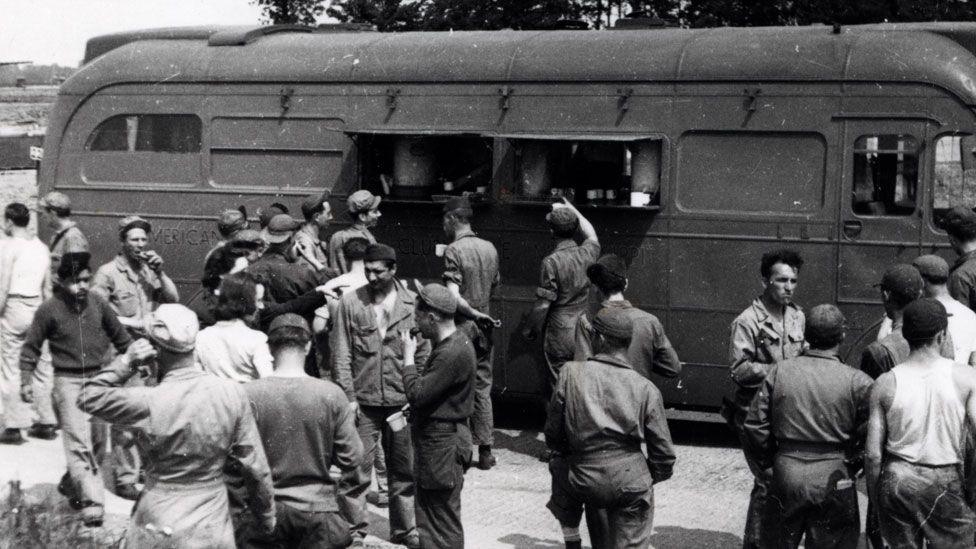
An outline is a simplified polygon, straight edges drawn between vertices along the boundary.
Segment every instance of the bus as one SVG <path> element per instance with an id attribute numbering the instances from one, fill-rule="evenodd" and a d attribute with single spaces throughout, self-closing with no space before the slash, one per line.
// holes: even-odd
<path id="1" fill-rule="evenodd" d="M 71 195 L 78 220 L 92 239 L 96 261 L 108 261 L 117 250 L 116 220 L 134 212 L 153 221 L 153 240 L 186 301 L 197 291 L 204 255 L 214 242 L 217 211 L 242 204 L 252 211 L 277 200 L 296 211 L 303 197 L 331 188 L 334 210 L 344 213 L 346 196 L 360 188 L 384 196 L 377 238 L 397 249 L 399 276 L 437 281 L 444 265 L 435 248 L 445 241 L 440 225 L 441 205 L 451 195 L 469 192 L 475 204 L 475 229 L 499 249 L 502 281 L 491 306 L 504 325 L 496 334 L 494 389 L 500 397 L 533 398 L 543 394 L 547 380 L 539 342 L 524 340 L 519 331 L 534 300 L 541 260 L 554 246 L 543 217 L 556 197 L 569 196 L 597 228 L 604 252 L 618 253 L 629 264 L 629 300 L 660 318 L 685 367 L 677 379 L 655 379 L 671 410 L 713 413 L 733 387 L 728 370 L 729 322 L 760 293 L 759 259 L 768 249 L 790 247 L 804 255 L 796 301 L 802 306 L 837 302 L 848 319 L 848 357 L 855 360 L 883 314 L 876 285 L 886 267 L 932 251 L 953 260 L 939 217 L 954 204 L 976 205 L 973 156 L 976 124 L 976 23 L 924 23 L 805 27 L 379 33 L 348 26 L 160 29 L 111 35 L 90 40 L 84 65 L 62 85 L 48 125 L 39 180 L 41 193 L 57 189 Z"/>

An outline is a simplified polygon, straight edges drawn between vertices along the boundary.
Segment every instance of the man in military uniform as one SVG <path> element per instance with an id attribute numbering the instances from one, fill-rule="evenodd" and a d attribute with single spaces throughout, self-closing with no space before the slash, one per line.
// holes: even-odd
<path id="1" fill-rule="evenodd" d="M 949 210 L 944 219 L 944 227 L 948 235 L 950 244 L 959 256 L 951 270 L 948 282 L 948 288 L 951 296 L 976 312 L 976 214 L 970 208 L 963 206 L 956 206 Z"/>
<path id="2" fill-rule="evenodd" d="M 596 261 L 600 254 L 600 244 L 594 227 L 565 197 L 561 203 L 556 203 L 545 218 L 556 241 L 555 250 L 543 259 L 541 266 L 540 283 L 536 291 L 537 299 L 523 332 L 523 336 L 530 340 L 544 330 L 543 348 L 548 367 L 550 389 L 554 386 L 563 363 L 572 359 L 574 354 L 576 321 L 585 309 L 590 285 L 586 275 L 586 268 Z M 583 234 L 583 242 L 578 245 L 574 239 L 578 231 Z"/>
<path id="3" fill-rule="evenodd" d="M 733 398 L 724 402 L 723 415 L 736 433 L 744 449 L 748 447 L 743 426 L 746 414 L 756 392 L 761 385 L 769 368 L 773 363 L 797 356 L 803 350 L 804 314 L 792 299 L 798 280 L 798 274 L 803 262 L 799 254 L 792 250 L 784 249 L 765 253 L 759 266 L 764 292 L 732 322 L 730 344 L 731 375 L 736 387 Z M 771 471 L 754 460 L 748 450 L 744 456 L 755 478 L 749 506 L 743 544 L 744 549 L 767 547 L 762 539 Z"/>
<path id="4" fill-rule="evenodd" d="M 421 375 L 415 362 L 418 341 L 407 332 L 401 334 L 404 347 L 403 385 L 410 407 L 410 418 L 415 451 L 414 472 L 416 487 L 416 514 L 421 546 L 427 548 L 464 548 L 464 537 L 461 518 L 461 493 L 464 482 L 463 474 L 471 462 L 471 433 L 466 422 L 474 410 L 476 370 L 475 348 L 466 334 L 455 325 L 454 318 L 458 308 L 458 298 L 449 289 L 437 284 L 430 284 L 420 289 L 414 316 L 421 335 L 434 344 Z"/>
<path id="5" fill-rule="evenodd" d="M 329 258 L 329 266 L 343 274 L 349 271 L 349 266 L 342 250 L 346 241 L 352 238 L 364 238 L 370 243 L 376 243 L 376 239 L 369 229 L 377 224 L 381 214 L 378 209 L 382 197 L 375 196 L 367 190 L 360 190 L 351 194 L 346 201 L 349 214 L 353 221 L 351 226 L 336 232 L 330 237 L 328 246 Z"/>
<path id="6" fill-rule="evenodd" d="M 443 210 L 443 227 L 446 235 L 453 240 L 444 251 L 445 270 L 443 276 L 446 286 L 458 300 L 457 312 L 464 317 L 459 326 L 474 344 L 478 362 L 473 414 L 470 419 L 473 441 L 479 448 L 478 469 L 489 470 L 496 462 L 491 450 L 493 442 L 493 412 L 490 394 L 492 381 L 492 338 L 489 311 L 491 294 L 500 282 L 498 252 L 492 243 L 476 236 L 471 227 L 472 209 L 467 198 L 453 198 L 446 203 Z M 471 318 L 481 318 L 481 322 L 474 322 Z"/>
<path id="7" fill-rule="evenodd" d="M 654 384 L 633 370 L 627 358 L 634 328 L 630 315 L 624 310 L 615 307 L 601 309 L 593 318 L 595 355 L 584 361 L 566 362 L 560 374 L 548 410 L 544 433 L 547 445 L 553 453 L 549 468 L 553 478 L 553 488 L 548 507 L 563 527 L 567 548 L 580 548 L 578 528 L 581 504 L 585 505 L 587 526 L 594 549 L 630 547 L 649 547 L 653 516 L 653 485 L 671 478 L 675 456 L 665 416 L 662 396 Z M 646 444 L 647 458 L 641 451 L 642 444 Z"/>
<path id="8" fill-rule="evenodd" d="M 797 548 L 805 535 L 807 547 L 857 548 L 860 533 L 858 507 L 854 476 L 862 460 L 872 381 L 867 375 L 842 363 L 838 357 L 838 350 L 844 338 L 844 316 L 834 305 L 826 304 L 812 308 L 806 318 L 805 338 L 810 348 L 797 357 L 788 359 L 771 366 L 748 412 L 744 427 L 756 460 L 763 469 L 773 468 L 773 479 L 769 503 L 771 515 L 777 518 L 766 522 L 767 531 L 763 537 L 768 547 Z"/>
<path id="9" fill-rule="evenodd" d="M 330 191 L 326 190 L 322 195 L 310 195 L 301 203 L 301 210 L 305 221 L 295 234 L 296 249 L 301 263 L 314 270 L 319 271 L 328 269 L 328 256 L 327 243 L 321 240 L 320 234 L 327 228 L 333 217 L 329 201 Z"/>

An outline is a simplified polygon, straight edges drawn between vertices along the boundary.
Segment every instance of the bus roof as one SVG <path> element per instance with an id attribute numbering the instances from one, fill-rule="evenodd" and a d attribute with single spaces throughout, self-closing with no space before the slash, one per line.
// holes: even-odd
<path id="1" fill-rule="evenodd" d="M 976 104 L 976 23 L 919 23 L 848 26 L 836 30 L 829 26 L 592 31 L 494 31 L 393 33 L 312 31 L 293 28 L 264 31 L 237 27 L 135 31 L 91 39 L 105 51 L 79 70 L 60 88 L 63 94 L 86 95 L 111 84 L 150 82 L 363 82 L 492 82 L 505 83 L 546 81 L 637 82 L 718 81 L 813 81 L 922 82 L 946 88 L 971 105 Z"/>

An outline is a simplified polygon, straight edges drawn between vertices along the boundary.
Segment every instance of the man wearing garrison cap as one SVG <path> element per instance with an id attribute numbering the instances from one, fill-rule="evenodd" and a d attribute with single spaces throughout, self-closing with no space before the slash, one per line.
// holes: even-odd
<path id="1" fill-rule="evenodd" d="M 773 480 L 767 509 L 771 518 L 762 522 L 766 530 L 761 538 L 771 547 L 798 547 L 804 536 L 807 547 L 857 548 L 860 532 L 858 507 L 854 476 L 862 463 L 864 433 L 868 418 L 868 401 L 872 380 L 865 374 L 844 364 L 837 355 L 845 336 L 845 318 L 835 305 L 823 304 L 812 308 L 806 316 L 805 339 L 810 347 L 799 356 L 782 361 L 771 366 L 747 414 L 744 426 L 750 448 L 761 467 L 773 469 Z"/>
<path id="2" fill-rule="evenodd" d="M 478 360 L 474 413 L 471 420 L 472 440 L 479 448 L 478 469 L 489 470 L 495 463 L 495 458 L 491 451 L 493 442 L 493 413 L 491 400 L 492 370 L 492 320 L 489 314 L 490 300 L 493 292 L 500 282 L 498 254 L 494 244 L 477 236 L 471 228 L 472 209 L 467 197 L 453 197 L 443 207 L 443 230 L 452 241 L 444 251 L 445 268 L 443 278 L 447 288 L 458 298 L 459 328 L 465 332 L 474 344 Z"/>
<path id="3" fill-rule="evenodd" d="M 923 298 L 910 303 L 904 310 L 902 333 L 910 349 L 907 358 L 879 377 L 873 386 L 870 399 L 870 416 L 866 447 L 866 486 L 870 500 L 880 521 L 881 537 L 892 548 L 929 547 L 969 547 L 973 546 L 975 517 L 963 491 L 964 439 L 968 425 L 976 424 L 976 371 L 939 355 L 945 341 L 948 318 L 944 306 L 935 299 Z"/>
<path id="4" fill-rule="evenodd" d="M 948 235 L 950 245 L 959 256 L 951 270 L 948 282 L 948 288 L 952 297 L 958 300 L 971 309 L 976 310 L 976 214 L 967 206 L 957 206 L 950 209 L 946 214 L 943 221 L 943 225 Z"/>
<path id="5" fill-rule="evenodd" d="M 247 480 L 250 509 L 263 529 L 269 533 L 275 526 L 274 486 L 259 433 L 245 392 L 240 384 L 205 373 L 194 359 L 195 339 L 199 328 L 195 313 L 180 304 L 164 304 L 145 317 L 143 331 L 149 339 L 139 339 L 109 365 L 85 383 L 76 400 L 80 408 L 104 421 L 129 426 L 139 433 L 137 441 L 144 454 L 153 458 L 146 469 L 146 486 L 134 510 L 126 536 L 126 547 L 154 546 L 150 524 L 156 529 L 169 528 L 173 539 L 185 544 L 191 540 L 196 547 L 235 548 L 234 534 L 229 513 L 227 488 L 224 483 L 224 470 L 229 464 Z M 139 366 L 154 359 L 158 368 L 159 384 L 154 387 L 125 387 L 126 381 L 139 372 Z"/>
<path id="6" fill-rule="evenodd" d="M 475 348 L 467 334 L 456 326 L 454 320 L 459 300 L 453 292 L 438 284 L 429 284 L 420 289 L 414 315 L 421 336 L 433 342 L 433 348 L 420 374 L 415 359 L 417 339 L 408 333 L 402 333 L 404 352 L 403 384 L 409 404 L 415 453 L 414 466 L 417 524 L 422 547 L 465 547 L 461 516 L 461 492 L 464 481 L 463 473 L 471 463 L 471 433 L 467 423 L 474 409 L 476 364 Z"/>
<path id="7" fill-rule="evenodd" d="M 350 266 L 342 251 L 344 245 L 350 238 L 364 238 L 371 243 L 376 243 L 376 239 L 369 229 L 377 224 L 381 215 L 379 208 L 381 197 L 375 196 L 367 190 L 358 190 L 350 195 L 347 199 L 348 214 L 352 221 L 350 226 L 332 234 L 329 240 L 328 246 L 329 266 L 342 274 L 349 272 Z"/>
<path id="8" fill-rule="evenodd" d="M 404 355 L 402 335 L 415 327 L 414 312 L 416 297 L 403 283 L 396 279 L 396 252 L 385 244 L 371 244 L 366 250 L 364 263 L 367 285 L 341 296 L 330 336 L 331 358 L 336 381 L 345 392 L 351 404 L 359 413 L 358 430 L 364 449 L 362 465 L 350 474 L 344 475 L 339 488 L 340 508 L 352 526 L 354 536 L 365 537 L 368 526 L 366 495 L 371 483 L 374 456 L 378 442 L 383 444 L 387 466 L 391 541 L 413 547 L 419 547 L 414 511 L 413 453 L 410 432 L 406 430 L 393 431 L 386 422 L 387 417 L 399 411 L 408 401 L 403 387 Z M 430 341 L 421 338 L 414 358 L 418 363 L 426 361 L 430 351 Z"/>
<path id="9" fill-rule="evenodd" d="M 665 417 L 662 396 L 653 383 L 634 371 L 628 359 L 628 350 L 633 332 L 633 321 L 627 313 L 619 308 L 604 308 L 595 315 L 592 322 L 595 332 L 593 344 L 595 355 L 585 361 L 568 361 L 562 368 L 549 406 L 545 427 L 546 444 L 552 451 L 550 470 L 553 476 L 552 495 L 547 506 L 563 527 L 567 548 L 580 548 L 578 527 L 581 504 L 585 505 L 587 526 L 594 547 L 649 547 L 653 515 L 653 484 L 671 478 L 675 455 Z M 640 452 L 641 443 L 646 443 L 647 458 Z"/>

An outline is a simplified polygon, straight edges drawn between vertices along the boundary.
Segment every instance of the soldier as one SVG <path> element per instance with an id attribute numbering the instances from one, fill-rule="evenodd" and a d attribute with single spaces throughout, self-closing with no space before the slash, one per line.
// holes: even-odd
<path id="1" fill-rule="evenodd" d="M 458 297 L 442 285 L 430 284 L 420 289 L 414 315 L 416 324 L 424 338 L 433 342 L 433 348 L 420 374 L 414 360 L 419 342 L 408 332 L 401 332 L 404 349 L 403 385 L 410 405 L 410 418 L 415 451 L 416 513 L 421 548 L 464 548 L 464 537 L 461 518 L 461 493 L 464 482 L 463 474 L 471 464 L 471 434 L 467 423 L 474 409 L 477 359 L 474 346 L 466 334 L 455 325 L 454 319 L 458 306 Z"/>
<path id="2" fill-rule="evenodd" d="M 910 348 L 909 357 L 878 378 L 871 392 L 869 424 L 866 453 L 866 471 L 868 495 L 880 520 L 881 533 L 886 543 L 895 549 L 922 547 L 973 547 L 974 515 L 963 493 L 961 473 L 964 456 L 963 438 L 967 425 L 976 422 L 976 372 L 967 366 L 959 365 L 939 355 L 946 336 L 947 316 L 945 309 L 936 299 L 923 298 L 910 303 L 904 310 L 902 333 Z"/>
<path id="3" fill-rule="evenodd" d="M 803 348 L 804 314 L 792 299 L 803 260 L 795 251 L 784 249 L 763 254 L 760 270 L 763 293 L 732 322 L 730 344 L 731 376 L 736 385 L 733 399 L 724 401 L 722 413 L 737 435 L 744 450 L 748 447 L 743 425 L 747 411 L 756 392 L 761 385 L 769 368 L 773 363 L 797 356 Z M 745 458 L 754 478 L 743 542 L 744 549 L 751 549 L 765 546 L 762 539 L 771 471 L 755 462 L 750 452 L 745 452 Z"/>
<path id="4" fill-rule="evenodd" d="M 272 478 L 256 425 L 243 389 L 239 384 L 203 372 L 194 360 L 194 343 L 198 328 L 195 314 L 180 304 L 164 304 L 144 319 L 148 340 L 142 338 L 85 384 L 77 400 L 79 408 L 107 422 L 127 425 L 139 432 L 138 443 L 147 457 L 146 488 L 135 506 L 126 536 L 126 546 L 139 547 L 154 545 L 151 527 L 171 537 L 177 545 L 233 549 L 235 545 L 223 472 L 229 463 L 248 480 L 251 508 L 258 523 L 268 533 L 275 528 L 275 513 Z M 158 367 L 159 385 L 152 387 L 122 387 L 136 373 L 139 365 L 154 358 Z"/>
<path id="5" fill-rule="evenodd" d="M 305 221 L 295 234 L 296 247 L 302 264 L 316 271 L 320 271 L 328 268 L 328 251 L 327 244 L 321 240 L 320 235 L 329 225 L 333 218 L 329 201 L 330 192 L 326 190 L 322 195 L 311 195 L 304 200 L 301 206 L 302 213 Z"/>
<path id="6" fill-rule="evenodd" d="M 810 348 L 799 355 L 771 366 L 747 414 L 744 427 L 756 460 L 763 469 L 773 468 L 769 511 L 779 519 L 766 521 L 768 531 L 763 537 L 769 547 L 796 549 L 805 535 L 805 547 L 857 548 L 860 532 L 858 507 L 854 476 L 862 463 L 864 435 L 868 418 L 868 401 L 872 380 L 865 374 L 844 364 L 838 357 L 838 350 L 845 336 L 843 315 L 833 304 L 813 307 L 806 318 L 805 339 Z"/>
<path id="7" fill-rule="evenodd" d="M 240 527 L 239 547 L 312 547 L 326 549 L 346 547 L 351 543 L 349 525 L 338 512 L 335 482 L 328 471 L 334 465 L 341 471 L 352 471 L 362 460 L 362 445 L 355 427 L 355 413 L 341 389 L 332 382 L 309 377 L 304 371 L 305 357 L 311 346 L 311 335 L 307 322 L 296 314 L 285 314 L 274 318 L 269 329 L 269 344 L 274 357 L 274 372 L 268 377 L 246 384 L 244 388 L 250 403 L 271 469 L 275 488 L 277 527 L 271 536 L 258 530 L 249 521 Z"/>
<path id="8" fill-rule="evenodd" d="M 236 235 L 242 231 L 248 229 L 247 211 L 243 205 L 236 209 L 230 209 L 222 211 L 218 219 L 217 226 L 218 233 L 221 238 L 208 252 L 204 259 L 204 265 L 216 250 L 224 246 L 229 242 L 233 240 Z"/>
<path id="9" fill-rule="evenodd" d="M 934 298 L 944 305 L 949 315 L 948 326 L 948 333 L 953 345 L 953 357 L 956 362 L 972 365 L 976 365 L 976 313 L 950 295 L 947 286 L 949 271 L 948 263 L 942 258 L 936 255 L 924 255 L 913 260 L 912 264 L 919 272 L 925 283 L 923 291 L 923 296 Z"/>
<path id="10" fill-rule="evenodd" d="M 298 297 L 325 282 L 328 277 L 325 273 L 319 274 L 296 262 L 297 257 L 294 252 L 294 235 L 300 224 L 287 214 L 280 214 L 272 218 L 262 232 L 263 239 L 268 243 L 268 247 L 261 257 L 247 267 L 247 271 L 255 275 L 265 286 L 271 300 L 277 303 L 284 303 Z"/>
<path id="11" fill-rule="evenodd" d="M 971 309 L 976 311 L 976 214 L 970 208 L 963 206 L 956 206 L 948 211 L 944 219 L 944 227 L 948 235 L 950 245 L 959 256 L 951 270 L 948 282 L 948 288 L 950 295 Z"/>
<path id="12" fill-rule="evenodd" d="M 478 445 L 478 469 L 489 470 L 497 462 L 492 451 L 493 439 L 493 414 L 491 398 L 492 374 L 492 320 L 489 313 L 491 295 L 500 282 L 498 253 L 493 244 L 478 237 L 471 228 L 472 209 L 466 197 L 457 197 L 449 200 L 443 208 L 443 226 L 446 236 L 453 241 L 444 250 L 445 270 L 443 276 L 446 286 L 458 300 L 458 313 L 462 318 L 459 327 L 474 344 L 478 362 L 474 406 L 474 412 L 471 418 L 471 428 L 474 444 Z"/>
<path id="13" fill-rule="evenodd" d="M 151 227 L 149 222 L 138 216 L 129 216 L 119 221 L 119 236 L 122 243 L 122 250 L 113 260 L 101 266 L 93 278 L 91 291 L 109 303 L 117 314 L 121 323 L 136 333 L 143 328 L 144 320 L 160 303 L 176 303 L 180 298 L 175 284 L 163 270 L 163 258 L 155 251 L 147 249 Z M 135 499 L 139 492 L 136 485 L 139 475 L 140 459 L 133 436 L 123 428 L 112 426 L 110 435 L 114 442 L 111 446 L 114 459 L 115 493 L 127 499 Z M 138 384 L 142 379 L 134 378 L 132 382 Z"/>
<path id="14" fill-rule="evenodd" d="M 24 442 L 21 430 L 31 426 L 30 408 L 21 401 L 20 394 L 21 376 L 19 366 L 20 350 L 35 313 L 43 301 L 49 297 L 51 290 L 49 249 L 29 231 L 30 211 L 25 204 L 15 202 L 7 205 L 4 212 L 4 231 L 8 238 L 0 245 L 0 393 L 2 397 L 3 431 L 0 435 L 0 443 L 19 444 Z M 55 417 L 47 417 L 42 423 L 46 423 L 42 435 L 54 435 Z M 39 392 L 51 391 L 47 375 L 34 380 L 38 384 Z"/>
<path id="15" fill-rule="evenodd" d="M 74 221 L 70 219 L 71 207 L 70 199 L 61 192 L 53 191 L 46 194 L 39 202 L 39 218 L 52 232 L 51 239 L 49 245 L 51 256 L 51 273 L 56 275 L 61 255 L 66 253 L 90 251 L 88 240 Z"/>
<path id="16" fill-rule="evenodd" d="M 663 327 L 657 317 L 630 304 L 625 298 L 623 293 L 627 287 L 626 266 L 621 258 L 613 254 L 607 254 L 600 257 L 595 264 L 588 267 L 586 272 L 589 280 L 600 292 L 603 298 L 601 308 L 620 308 L 630 315 L 635 328 L 628 357 L 635 370 L 646 378 L 651 379 L 651 373 L 670 378 L 680 374 L 682 367 L 679 359 L 664 331 Z M 576 329 L 576 348 L 574 360 L 581 361 L 593 356 L 592 341 L 595 334 L 589 316 L 584 314 L 579 317 Z"/>
<path id="17" fill-rule="evenodd" d="M 103 490 L 94 453 L 90 417 L 75 404 L 84 381 L 98 372 L 111 345 L 118 352 L 124 352 L 132 340 L 108 304 L 96 294 L 88 295 L 91 276 L 88 252 L 69 252 L 61 256 L 57 274 L 59 282 L 53 297 L 45 301 L 36 312 L 22 347 L 20 359 L 21 379 L 21 397 L 26 402 L 34 401 L 33 371 L 38 363 L 45 341 L 49 344 L 54 371 L 54 402 L 60 422 L 68 471 L 57 487 L 73 507 L 82 511 L 82 520 L 85 525 L 100 525 L 103 519 Z"/>
<path id="18" fill-rule="evenodd" d="M 554 386 L 563 363 L 574 358 L 575 330 L 577 319 L 584 311 L 588 298 L 589 282 L 586 276 L 586 268 L 596 261 L 600 253 L 600 244 L 593 226 L 565 197 L 562 202 L 554 204 L 551 212 L 545 217 L 557 243 L 554 251 L 543 259 L 541 267 L 540 284 L 536 291 L 537 299 L 523 332 L 524 337 L 532 339 L 545 328 L 543 348 L 548 367 L 550 387 Z M 578 231 L 583 234 L 583 242 L 577 246 L 574 238 Z"/>
<path id="19" fill-rule="evenodd" d="M 675 455 L 664 413 L 663 398 L 654 384 L 633 370 L 627 358 L 634 328 L 630 314 L 619 308 L 604 308 L 593 317 L 595 355 L 584 362 L 567 362 L 560 373 L 555 391 L 549 405 L 545 428 L 546 443 L 553 453 L 550 468 L 553 478 L 553 490 L 548 507 L 563 526 L 567 548 L 580 548 L 578 529 L 568 525 L 579 524 L 580 503 L 585 504 L 587 524 L 593 548 L 649 547 L 653 515 L 653 485 L 671 478 Z M 641 451 L 641 444 L 646 444 L 647 458 Z"/>
<path id="20" fill-rule="evenodd" d="M 376 243 L 376 239 L 369 229 L 377 224 L 381 214 L 378 208 L 382 199 L 365 190 L 360 190 L 351 194 L 347 200 L 348 212 L 353 221 L 351 226 L 336 232 L 330 237 L 328 246 L 329 256 L 329 266 L 343 274 L 349 271 L 349 264 L 342 251 L 346 241 L 352 238 L 364 238 L 370 243 Z"/>
<path id="21" fill-rule="evenodd" d="M 353 528 L 354 535 L 363 538 L 367 530 L 366 493 L 371 483 L 373 458 L 378 438 L 382 444 L 386 458 L 389 496 L 391 541 L 413 547 L 419 547 L 419 537 L 415 527 L 414 508 L 413 452 L 409 431 L 392 431 L 385 419 L 398 411 L 407 403 L 402 380 L 404 349 L 400 335 L 415 328 L 414 316 L 415 295 L 396 279 L 396 252 L 385 244 L 373 244 L 368 247 L 364 258 L 367 285 L 342 296 L 330 336 L 333 367 L 338 382 L 359 414 L 358 431 L 364 447 L 364 457 L 361 467 L 351 475 L 345 475 L 340 485 L 340 506 Z M 430 342 L 422 339 L 415 356 L 416 362 L 425 362 L 430 352 Z"/>

